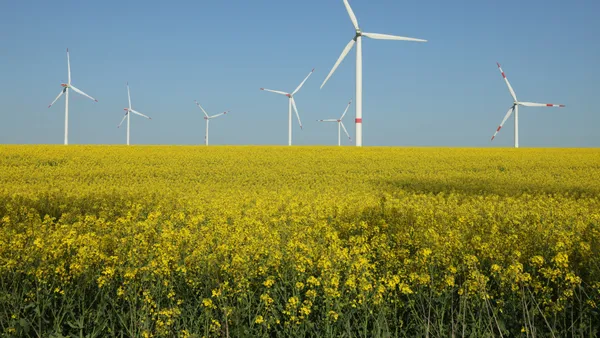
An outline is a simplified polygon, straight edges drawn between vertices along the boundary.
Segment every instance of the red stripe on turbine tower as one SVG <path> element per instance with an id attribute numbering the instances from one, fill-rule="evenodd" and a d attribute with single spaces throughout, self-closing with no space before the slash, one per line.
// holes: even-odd
<path id="1" fill-rule="evenodd" d="M 362 118 L 356 118 L 355 121 L 356 124 L 358 124 L 362 123 Z"/>

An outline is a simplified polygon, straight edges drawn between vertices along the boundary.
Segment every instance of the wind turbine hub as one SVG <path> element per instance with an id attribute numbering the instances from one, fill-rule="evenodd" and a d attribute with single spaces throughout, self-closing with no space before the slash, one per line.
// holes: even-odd
<path id="1" fill-rule="evenodd" d="M 62 83 L 61 86 L 65 88 L 71 87 L 69 85 L 69 84 Z"/>
<path id="2" fill-rule="evenodd" d="M 291 94 L 287 94 L 285 95 L 289 98 L 292 98 L 292 95 Z"/>
<path id="3" fill-rule="evenodd" d="M 206 120 L 210 119 L 208 117 L 204 117 L 205 121 Z"/>
<path id="4" fill-rule="evenodd" d="M 337 122 L 340 123 L 342 121 L 338 119 Z"/>
<path id="5" fill-rule="evenodd" d="M 357 38 L 362 36 L 363 35 L 361 30 L 356 30 L 356 34 L 354 38 L 354 40 L 357 40 Z"/>

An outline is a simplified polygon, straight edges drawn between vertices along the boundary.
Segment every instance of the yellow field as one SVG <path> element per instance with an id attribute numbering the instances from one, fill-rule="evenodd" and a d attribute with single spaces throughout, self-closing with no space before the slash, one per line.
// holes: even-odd
<path id="1" fill-rule="evenodd" d="M 361 336 L 365 337 L 390 336 L 593 336 L 600 328 L 600 163 L 600 149 L 486 149 L 279 147 L 240 147 L 0 146 L 0 335 L 15 336 L 200 336 Z"/>

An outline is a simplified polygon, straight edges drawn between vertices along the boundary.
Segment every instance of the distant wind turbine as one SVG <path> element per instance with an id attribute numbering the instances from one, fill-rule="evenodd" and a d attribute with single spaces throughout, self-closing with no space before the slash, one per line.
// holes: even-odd
<path id="1" fill-rule="evenodd" d="M 420 42 L 426 42 L 426 40 L 404 37 L 383 34 L 362 32 L 359 26 L 355 15 L 347 0 L 343 0 L 344 4 L 356 31 L 355 35 L 345 48 L 321 86 L 322 89 L 324 86 L 347 55 L 356 43 L 356 117 L 355 121 L 356 127 L 356 146 L 361 147 L 362 145 L 362 77 L 363 73 L 362 68 L 362 36 L 379 40 L 394 40 Z"/>
<path id="2" fill-rule="evenodd" d="M 123 109 L 126 111 L 125 115 L 118 126 L 119 129 L 125 120 L 126 118 L 127 120 L 127 145 L 130 145 L 130 113 L 132 113 L 143 117 L 147 119 L 151 120 L 151 118 L 139 112 L 132 109 L 131 99 L 129 86 L 127 82 L 128 101 L 129 105 L 129 107 Z"/>
<path id="3" fill-rule="evenodd" d="M 222 113 L 211 116 L 209 116 L 202 106 L 196 101 L 195 100 L 196 105 L 201 109 L 205 116 L 204 118 L 206 122 L 205 144 L 207 147 L 209 143 L 209 121 L 216 118 L 226 114 L 230 111 L 226 111 Z"/>
<path id="4" fill-rule="evenodd" d="M 339 119 L 335 119 L 317 120 L 319 122 L 337 122 L 338 126 L 338 146 L 341 146 L 341 129 L 342 127 L 349 140 L 352 141 L 352 139 L 350 136 L 343 123 L 343 119 L 348 111 L 349 108 L 352 103 L 351 99 L 343 113 L 343 114 Z"/>
<path id="5" fill-rule="evenodd" d="M 514 111 L 515 115 L 514 122 L 515 120 L 514 141 L 514 147 L 518 149 L 519 145 L 518 122 L 519 106 L 532 107 L 565 107 L 565 105 L 559 104 L 549 104 L 526 102 L 519 102 L 514 91 L 501 67 L 499 63 L 497 63 L 499 69 L 506 83 L 510 93 L 514 101 L 512 106 L 507 113 L 499 127 L 498 127 L 491 140 L 493 141 L 498 133 L 500 131 L 504 124 Z"/>
<path id="6" fill-rule="evenodd" d="M 68 78 L 68 82 L 61 84 L 63 88 L 55 99 L 48 107 L 49 108 L 65 93 L 65 127 L 64 144 L 68 146 L 68 130 L 69 96 L 69 89 L 71 89 L 75 92 L 88 98 L 96 102 L 98 102 L 97 100 L 75 87 L 71 83 L 71 77 L 70 62 L 69 51 L 67 47 Z"/>
<path id="7" fill-rule="evenodd" d="M 288 130 L 289 128 L 288 137 L 288 145 L 291 146 L 292 144 L 292 106 L 295 112 L 301 129 L 303 128 L 296 105 L 294 98 L 294 95 L 298 93 L 308 79 L 313 73 L 315 69 L 312 70 L 308 75 L 295 90 L 291 93 L 289 93 L 262 88 L 261 90 L 270 92 L 286 96 L 289 100 L 288 119 Z"/>

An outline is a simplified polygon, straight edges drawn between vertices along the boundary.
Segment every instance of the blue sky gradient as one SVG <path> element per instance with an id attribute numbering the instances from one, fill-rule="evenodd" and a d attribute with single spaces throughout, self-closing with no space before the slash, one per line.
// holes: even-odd
<path id="1" fill-rule="evenodd" d="M 70 102 L 70 144 L 124 144 L 125 128 L 116 129 L 127 103 L 126 82 L 130 82 L 133 108 L 153 118 L 152 122 L 132 115 L 132 144 L 203 144 L 204 132 L 202 113 L 193 103 L 196 98 L 211 115 L 229 109 L 231 113 L 211 123 L 210 144 L 287 144 L 287 98 L 260 91 L 261 87 L 291 92 L 313 67 L 316 71 L 296 98 L 304 126 L 303 132 L 294 124 L 294 144 L 337 144 L 337 126 L 315 122 L 319 119 L 339 117 L 355 91 L 355 52 L 351 53 L 322 91 L 318 88 L 354 32 L 341 0 L 258 1 L 65 1 L 3 1 L 0 5 L 0 144 L 61 144 L 63 140 L 64 100 L 47 109 L 67 77 L 65 48 L 70 48 L 73 84 L 99 100 L 98 104 L 73 93 Z M 364 39 L 364 146 L 436 146 L 501 147 L 513 145 L 513 119 L 509 120 L 492 144 L 490 138 L 513 102 L 495 64 L 500 61 L 520 100 L 567 104 L 566 108 L 522 108 L 520 115 L 520 142 L 522 147 L 600 147 L 600 109 L 595 101 L 600 89 L 600 19 L 600 1 L 529 0 L 485 1 L 350 0 L 363 31 L 428 39 L 428 44 Z M 350 133 L 354 136 L 354 105 L 345 121 Z"/>

